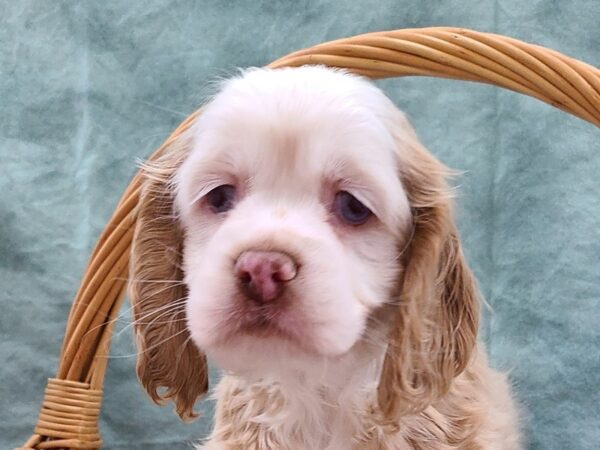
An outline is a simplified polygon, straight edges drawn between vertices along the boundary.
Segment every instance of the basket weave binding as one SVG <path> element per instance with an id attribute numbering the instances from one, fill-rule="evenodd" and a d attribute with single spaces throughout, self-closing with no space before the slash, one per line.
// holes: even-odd
<path id="1" fill-rule="evenodd" d="M 324 43 L 288 55 L 270 64 L 270 68 L 293 67 L 308 64 L 320 64 L 347 69 L 352 72 L 375 79 L 403 76 L 430 76 L 492 84 L 531 96 L 600 127 L 600 70 L 592 66 L 549 49 L 499 35 L 457 28 L 436 27 L 371 33 Z M 69 315 L 56 377 L 48 380 L 38 422 L 33 434 L 19 450 L 46 449 L 98 449 L 103 444 L 97 427 L 113 322 L 122 303 L 128 271 L 129 253 L 135 223 L 140 181 L 140 173 L 134 176 L 94 248 Z M 159 157 L 179 135 L 190 126 L 198 115 L 198 111 L 188 117 L 149 159 Z"/>

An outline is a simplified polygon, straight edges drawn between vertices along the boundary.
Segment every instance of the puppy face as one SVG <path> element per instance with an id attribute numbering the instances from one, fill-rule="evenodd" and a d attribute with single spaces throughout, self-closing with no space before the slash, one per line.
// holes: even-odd
<path id="1" fill-rule="evenodd" d="M 405 242 L 410 222 L 410 207 L 399 177 L 395 141 L 378 114 L 387 100 L 376 88 L 356 77 L 322 68 L 310 68 L 276 71 L 254 70 L 226 83 L 221 92 L 208 105 L 192 130 L 191 153 L 176 174 L 176 203 L 184 232 L 183 270 L 189 291 L 187 303 L 187 324 L 195 344 L 218 359 L 221 365 L 235 370 L 260 363 L 263 358 L 273 362 L 273 352 L 292 351 L 332 357 L 346 353 L 360 339 L 370 313 L 389 300 L 401 270 L 398 253 Z"/>
<path id="2" fill-rule="evenodd" d="M 453 379 L 467 367 L 476 341 L 479 307 L 475 283 L 463 256 L 453 217 L 446 168 L 422 146 L 403 114 L 376 88 L 359 77 L 321 67 L 306 67 L 290 69 L 253 70 L 225 83 L 218 95 L 169 139 L 143 171 L 135 231 L 132 244 L 130 290 L 138 348 L 137 372 L 141 382 L 155 401 L 173 399 L 180 417 L 192 418 L 194 401 L 208 389 L 207 352 L 222 368 L 261 376 L 269 371 L 292 368 L 310 372 L 315 363 L 359 355 L 362 342 L 385 353 L 377 393 L 379 407 L 386 418 L 393 421 L 403 414 L 420 412 L 447 391 Z"/>

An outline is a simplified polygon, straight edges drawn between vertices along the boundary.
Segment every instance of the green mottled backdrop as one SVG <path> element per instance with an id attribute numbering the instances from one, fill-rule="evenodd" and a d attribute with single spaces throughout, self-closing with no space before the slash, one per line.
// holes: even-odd
<path id="1" fill-rule="evenodd" d="M 68 310 L 92 245 L 136 167 L 136 159 L 146 157 L 182 119 L 200 104 L 210 81 L 233 72 L 234 67 L 259 66 L 293 50 L 335 38 L 376 30 L 438 25 L 467 27 L 504 34 L 548 46 L 600 67 L 600 3 L 596 0 L 486 0 L 190 1 L 67 1 L 1 0 L 0 13 L 0 448 L 8 449 L 22 444 L 35 422 L 46 378 L 54 373 Z M 600 440 L 600 130 L 537 101 L 487 86 L 452 81 L 410 78 L 379 83 L 409 114 L 426 145 L 450 166 L 462 170 L 459 221 L 469 259 L 493 310 L 482 327 L 494 366 L 509 370 L 524 412 L 524 426 L 530 449 L 598 449 Z M 162 409 L 150 403 L 135 378 L 129 313 L 119 322 L 108 372 L 101 428 L 107 449 L 141 450 L 190 448 L 188 441 L 206 435 L 209 418 L 184 426 L 168 407 Z"/>

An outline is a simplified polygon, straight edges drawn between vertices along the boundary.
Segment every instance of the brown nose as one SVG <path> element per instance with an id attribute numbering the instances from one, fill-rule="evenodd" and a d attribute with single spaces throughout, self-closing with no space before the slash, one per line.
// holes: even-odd
<path id="1" fill-rule="evenodd" d="M 281 294 L 284 288 L 285 284 L 295 278 L 297 273 L 297 265 L 291 257 L 281 252 L 271 251 L 250 250 L 243 253 L 238 257 L 235 266 L 235 275 L 239 280 L 243 291 L 249 298 L 257 302 L 262 303 L 269 302 L 278 298 Z"/>

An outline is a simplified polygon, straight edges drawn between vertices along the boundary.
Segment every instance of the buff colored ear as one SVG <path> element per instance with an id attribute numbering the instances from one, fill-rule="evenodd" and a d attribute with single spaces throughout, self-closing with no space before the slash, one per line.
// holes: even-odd
<path id="1" fill-rule="evenodd" d="M 133 240 L 130 268 L 130 296 L 133 308 L 135 336 L 138 349 L 137 372 L 140 382 L 154 401 L 161 404 L 168 400 L 173 400 L 178 415 L 185 420 L 198 416 L 193 410 L 195 400 L 208 391 L 208 373 L 206 357 L 191 343 L 186 325 L 184 302 L 187 296 L 181 265 L 182 231 L 173 208 L 173 192 L 171 183 L 174 173 L 185 157 L 189 146 L 183 137 L 179 139 L 170 145 L 153 165 L 144 168 L 144 178 L 139 201 L 137 222 Z"/>
<path id="2" fill-rule="evenodd" d="M 445 180 L 450 171 L 437 160 L 419 143 L 414 132 L 399 110 L 395 130 L 401 179 L 407 192 L 413 215 L 413 236 L 404 258 L 405 266 L 400 297 L 394 325 L 391 331 L 378 391 L 379 404 L 385 417 L 391 421 L 403 414 L 420 412 L 447 392 L 453 379 L 465 369 L 476 343 L 479 315 L 478 293 L 474 279 L 465 261 L 452 215 L 450 190 Z"/>

